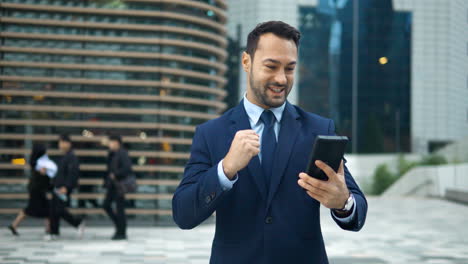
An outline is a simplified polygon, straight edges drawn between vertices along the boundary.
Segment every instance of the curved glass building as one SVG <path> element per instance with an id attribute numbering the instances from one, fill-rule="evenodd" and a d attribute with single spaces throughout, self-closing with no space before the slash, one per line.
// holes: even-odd
<path id="1" fill-rule="evenodd" d="M 102 141 L 108 133 L 121 134 L 132 159 L 139 182 L 138 193 L 127 196 L 134 200 L 130 214 L 170 215 L 170 199 L 188 159 L 191 142 L 196 125 L 216 117 L 224 110 L 226 58 L 226 4 L 224 0 L 127 0 L 123 1 L 59 0 L 3 0 L 0 4 L 0 173 L 0 213 L 16 213 L 27 197 L 25 185 L 29 170 L 22 159 L 27 157 L 34 142 L 42 142 L 47 145 L 52 159 L 58 159 L 57 140 L 59 133 L 72 134 L 76 152 L 80 159 L 82 176 L 80 192 L 74 195 L 73 205 L 88 213 L 100 212 L 87 202 L 101 199 L 100 179 L 105 175 L 107 151 Z"/>

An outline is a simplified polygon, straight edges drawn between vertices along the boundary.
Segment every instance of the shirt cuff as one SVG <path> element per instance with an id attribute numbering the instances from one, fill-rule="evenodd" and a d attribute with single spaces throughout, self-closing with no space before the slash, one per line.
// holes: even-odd
<path id="1" fill-rule="evenodd" d="M 349 216 L 345 217 L 340 217 L 335 214 L 334 210 L 331 210 L 332 212 L 333 217 L 339 221 L 345 224 L 350 223 L 353 219 L 355 215 L 356 207 L 356 203 L 354 200 L 354 204 L 352 208 L 352 212 Z"/>
<path id="2" fill-rule="evenodd" d="M 231 190 L 235 182 L 238 180 L 237 173 L 233 180 L 231 180 L 225 175 L 222 164 L 223 160 L 221 160 L 218 164 L 217 170 L 218 174 L 218 178 L 221 186 L 224 191 Z"/>

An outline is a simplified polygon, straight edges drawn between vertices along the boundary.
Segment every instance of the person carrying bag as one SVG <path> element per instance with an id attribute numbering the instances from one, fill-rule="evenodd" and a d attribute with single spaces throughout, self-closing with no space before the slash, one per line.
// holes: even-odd
<path id="1" fill-rule="evenodd" d="M 127 228 L 125 209 L 125 194 L 127 193 L 137 191 L 136 178 L 132 170 L 132 164 L 128 154 L 127 150 L 122 147 L 122 138 L 118 135 L 111 135 L 108 142 L 109 152 L 107 163 L 107 173 L 104 179 L 104 186 L 107 190 L 103 206 L 103 208 L 114 224 L 116 229 L 115 233 L 112 238 L 112 240 L 123 240 L 127 239 L 126 227 Z M 115 201 L 115 211 L 111 206 Z"/>

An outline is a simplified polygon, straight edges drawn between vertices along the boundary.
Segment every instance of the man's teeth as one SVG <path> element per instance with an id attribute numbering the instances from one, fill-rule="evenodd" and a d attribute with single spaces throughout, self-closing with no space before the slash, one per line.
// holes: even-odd
<path id="1" fill-rule="evenodd" d="M 269 88 L 272 90 L 277 93 L 281 92 L 283 89 L 279 89 Z"/>

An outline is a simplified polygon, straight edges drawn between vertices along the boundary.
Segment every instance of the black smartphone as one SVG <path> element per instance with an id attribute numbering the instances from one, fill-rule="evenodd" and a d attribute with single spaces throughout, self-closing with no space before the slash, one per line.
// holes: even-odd
<path id="1" fill-rule="evenodd" d="M 307 167 L 307 174 L 317 179 L 327 181 L 328 177 L 322 170 L 315 165 L 315 160 L 320 160 L 327 164 L 336 172 L 338 171 L 341 162 L 343 158 L 345 149 L 347 144 L 349 140 L 346 136 L 328 136 L 320 135 L 316 137 L 309 160 L 309 163 Z"/>

